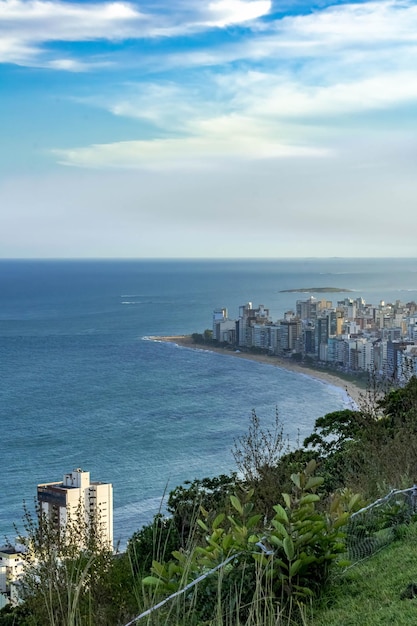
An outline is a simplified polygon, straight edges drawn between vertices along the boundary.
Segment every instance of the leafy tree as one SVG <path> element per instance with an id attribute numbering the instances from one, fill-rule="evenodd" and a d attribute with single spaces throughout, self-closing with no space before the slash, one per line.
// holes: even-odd
<path id="1" fill-rule="evenodd" d="M 197 518 L 200 514 L 201 506 L 209 512 L 222 510 L 226 506 L 230 494 L 234 493 L 239 487 L 239 482 L 236 473 L 229 475 L 221 475 L 212 478 L 208 477 L 191 481 L 185 481 L 183 485 L 176 487 L 169 495 L 167 506 L 168 512 L 172 514 L 173 519 L 180 541 L 180 546 L 185 547 L 188 543 L 191 532 L 194 532 Z"/>
<path id="2" fill-rule="evenodd" d="M 389 425 L 393 428 L 400 428 L 406 424 L 412 427 L 414 432 L 417 428 L 417 376 L 412 376 L 408 383 L 404 387 L 392 390 L 383 397 L 378 403 L 384 414 L 389 420 Z"/>
<path id="3" fill-rule="evenodd" d="M 363 433 L 364 421 L 362 414 L 358 411 L 353 411 L 347 409 L 330 413 L 322 417 L 318 418 L 315 422 L 314 432 L 304 440 L 304 446 L 311 446 L 317 449 L 320 455 L 324 457 L 344 450 L 347 443 L 357 441 Z"/>
<path id="4" fill-rule="evenodd" d="M 213 341 L 213 331 L 209 329 L 205 329 L 203 334 L 203 338 L 205 343 L 209 343 Z"/>

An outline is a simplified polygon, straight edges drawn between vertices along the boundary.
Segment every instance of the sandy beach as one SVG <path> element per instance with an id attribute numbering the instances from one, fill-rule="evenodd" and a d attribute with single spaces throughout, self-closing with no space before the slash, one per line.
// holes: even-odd
<path id="1" fill-rule="evenodd" d="M 190 336 L 186 335 L 178 336 L 155 336 L 150 339 L 178 344 L 178 345 L 192 349 L 205 350 L 218 353 L 236 358 L 241 358 L 271 365 L 285 369 L 311 377 L 327 384 L 336 386 L 345 390 L 352 402 L 352 408 L 356 408 L 361 403 L 361 399 L 364 395 L 364 390 L 353 382 L 344 380 L 336 375 L 338 374 L 325 371 L 317 370 L 304 365 L 298 364 L 279 357 L 260 354 L 254 354 L 243 352 L 239 352 L 220 347 L 206 346 L 203 344 L 195 344 Z"/>

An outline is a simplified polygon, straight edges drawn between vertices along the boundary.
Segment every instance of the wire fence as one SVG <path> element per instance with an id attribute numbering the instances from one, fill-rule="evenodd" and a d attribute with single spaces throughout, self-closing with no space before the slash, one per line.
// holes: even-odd
<path id="1" fill-rule="evenodd" d="M 412 487 L 404 490 L 393 490 L 384 497 L 379 499 L 351 515 L 346 528 L 346 543 L 348 558 L 352 564 L 365 559 L 396 539 L 401 537 L 405 525 L 409 523 L 416 512 L 417 502 L 417 484 Z"/>
<path id="2" fill-rule="evenodd" d="M 404 490 L 393 490 L 383 497 L 354 513 L 350 517 L 346 527 L 346 540 L 347 556 L 352 566 L 372 555 L 396 539 L 400 538 L 402 532 L 406 525 L 410 523 L 417 512 L 417 484 L 412 487 Z M 178 596 L 182 595 L 200 582 L 220 569 L 238 557 L 240 553 L 231 556 L 184 587 L 134 618 L 126 626 L 132 626 Z M 270 555 L 274 553 L 267 549 L 261 541 L 255 545 L 265 554 Z"/>

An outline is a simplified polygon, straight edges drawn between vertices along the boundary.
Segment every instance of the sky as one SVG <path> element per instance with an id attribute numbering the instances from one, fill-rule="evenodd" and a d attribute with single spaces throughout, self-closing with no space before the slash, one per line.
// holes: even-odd
<path id="1" fill-rule="evenodd" d="M 163 0 L 110 1 L 0 0 L 0 258 L 236 258 L 417 256 L 417 0 L 381 0 L 356 2 L 321 0 Z"/>

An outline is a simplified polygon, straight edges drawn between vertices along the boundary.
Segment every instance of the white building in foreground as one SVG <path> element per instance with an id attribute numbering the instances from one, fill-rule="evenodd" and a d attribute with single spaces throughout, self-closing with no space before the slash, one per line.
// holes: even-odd
<path id="1" fill-rule="evenodd" d="M 4 546 L 0 548 L 0 609 L 10 602 L 13 604 L 17 604 L 17 594 L 14 584 L 17 583 L 23 572 L 24 566 L 23 554 L 21 550 L 12 546 Z"/>
<path id="2" fill-rule="evenodd" d="M 37 486 L 37 498 L 43 512 L 47 515 L 49 519 L 59 527 L 65 525 L 68 518 L 76 519 L 79 509 L 84 510 L 87 522 L 94 516 L 104 544 L 113 550 L 113 489 L 110 483 L 90 482 L 90 473 L 79 468 L 63 476 L 63 482 L 56 482 L 41 484 Z"/>

